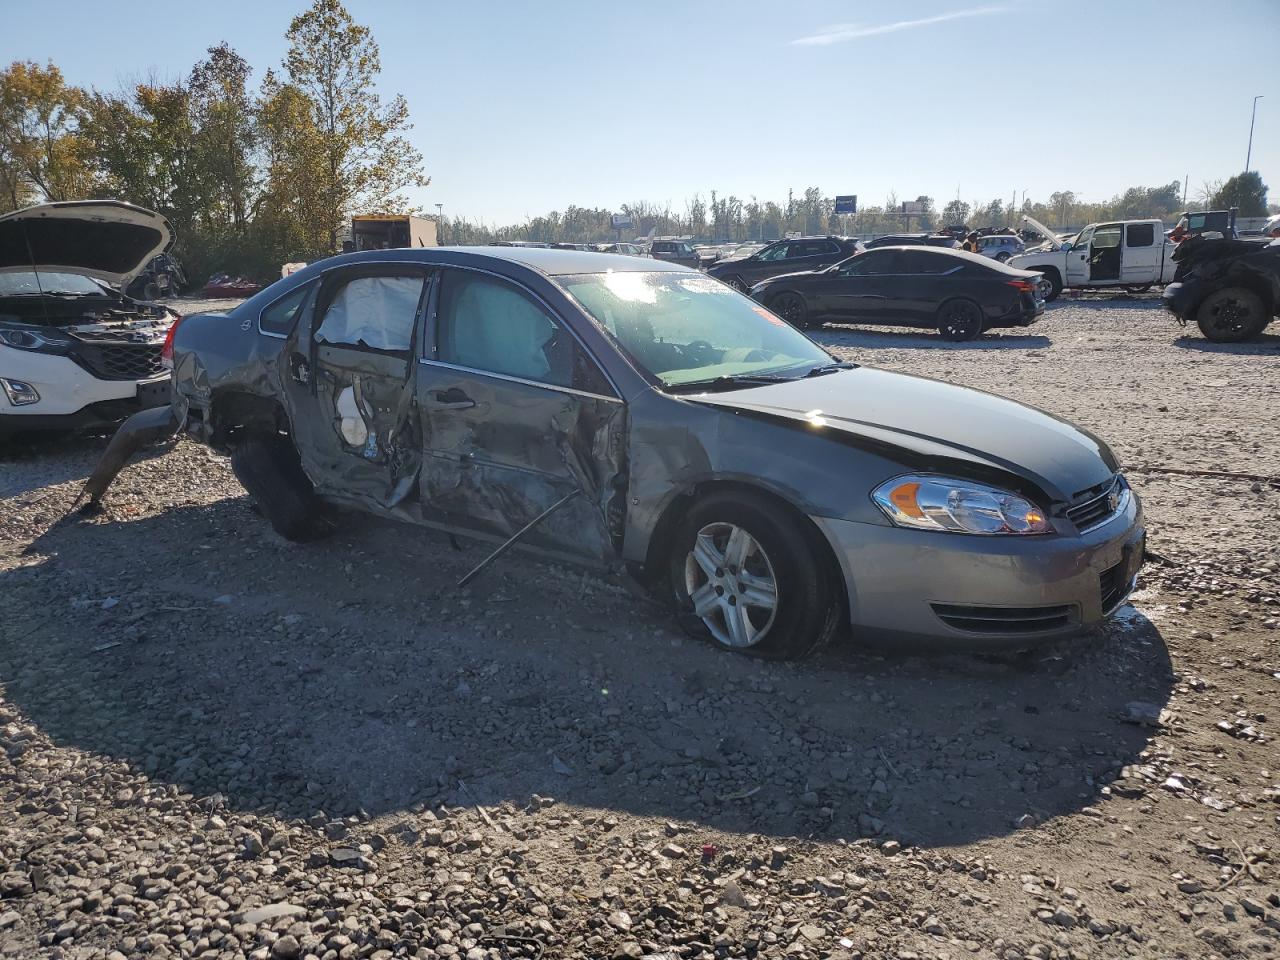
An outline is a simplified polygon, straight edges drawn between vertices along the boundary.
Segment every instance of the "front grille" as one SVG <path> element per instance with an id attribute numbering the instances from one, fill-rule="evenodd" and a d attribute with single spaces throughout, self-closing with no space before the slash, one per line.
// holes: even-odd
<path id="1" fill-rule="evenodd" d="M 1079 502 L 1067 509 L 1066 513 L 1079 532 L 1084 533 L 1099 526 L 1111 518 L 1116 511 L 1117 496 L 1120 491 L 1121 479 L 1117 476 L 1097 487 L 1091 488 L 1076 495 Z"/>
<path id="2" fill-rule="evenodd" d="M 1063 605 L 1032 607 L 995 607 L 960 605 L 932 604 L 932 608 L 937 616 L 950 627 L 966 632 L 990 634 L 1031 634 L 1057 630 L 1068 626 L 1073 622 L 1075 609 L 1073 605 Z"/>
<path id="3" fill-rule="evenodd" d="M 77 344 L 72 355 L 83 367 L 99 379 L 110 380 L 146 380 L 161 376 L 166 372 L 161 362 L 162 343 L 141 343 L 99 342 Z"/>
<path id="4" fill-rule="evenodd" d="M 77 329 L 73 334 L 77 339 L 85 341 L 138 344 L 152 343 L 158 340 L 155 329 L 114 330 L 98 330 L 94 331 Z M 164 337 L 162 328 L 160 338 Z M 161 326 L 157 324 L 152 327 Z"/>
<path id="5" fill-rule="evenodd" d="M 1101 604 L 1104 614 L 1109 614 L 1123 602 L 1128 594 L 1131 582 L 1125 575 L 1126 563 L 1122 561 L 1104 571 L 1099 575 L 1101 598 Z"/>

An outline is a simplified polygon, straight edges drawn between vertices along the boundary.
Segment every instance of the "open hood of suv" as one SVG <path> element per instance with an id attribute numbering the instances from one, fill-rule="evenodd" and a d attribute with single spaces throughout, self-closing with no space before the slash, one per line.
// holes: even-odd
<path id="1" fill-rule="evenodd" d="M 118 201 L 68 201 L 33 206 L 0 216 L 0 271 L 43 271 L 81 274 L 122 286 L 143 270 L 152 258 L 168 249 L 174 240 L 172 230 L 166 219 L 154 212 Z"/>
<path id="2" fill-rule="evenodd" d="M 1058 234 L 1050 229 L 1040 222 L 1030 216 L 1024 215 L 1021 219 L 1025 225 L 1043 236 L 1050 246 L 1050 248 L 1056 250 L 1061 248 L 1064 244 L 1058 238 Z"/>

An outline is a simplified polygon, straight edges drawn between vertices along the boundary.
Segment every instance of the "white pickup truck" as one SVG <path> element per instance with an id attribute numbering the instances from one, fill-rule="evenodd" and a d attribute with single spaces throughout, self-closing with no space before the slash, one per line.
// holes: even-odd
<path id="1" fill-rule="evenodd" d="M 1046 300 L 1054 300 L 1064 288 L 1095 288 L 1118 287 L 1137 292 L 1145 291 L 1153 285 L 1171 282 L 1176 266 L 1171 258 L 1176 244 L 1166 239 L 1163 223 L 1159 220 L 1138 220 L 1091 224 L 1070 240 L 1062 241 L 1048 228 L 1033 218 L 1024 216 L 1021 222 L 1045 237 L 1047 242 L 1038 248 L 1010 258 L 1007 266 L 1042 273 L 1046 279 L 1042 292 Z"/>

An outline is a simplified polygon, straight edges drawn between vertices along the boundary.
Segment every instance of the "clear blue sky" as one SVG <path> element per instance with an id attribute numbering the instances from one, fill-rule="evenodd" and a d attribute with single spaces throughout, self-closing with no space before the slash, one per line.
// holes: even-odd
<path id="1" fill-rule="evenodd" d="M 610 208 L 641 198 L 681 208 L 695 192 L 784 200 L 788 187 L 858 194 L 862 205 L 926 194 L 943 203 L 958 192 L 967 201 L 1071 189 L 1084 199 L 1104 199 L 1131 185 L 1159 185 L 1190 175 L 1192 197 L 1201 183 L 1238 173 L 1244 166 L 1252 96 L 1260 94 L 1252 164 L 1280 197 L 1280 0 L 874 0 L 631 2 L 348 0 L 348 8 L 382 46 L 382 91 L 406 95 L 432 184 L 413 199 L 427 206 L 443 202 L 445 213 L 504 224 L 572 204 Z M 148 75 L 177 79 L 213 44 L 226 39 L 262 73 L 282 60 L 288 22 L 307 0 L 220 0 L 216 3 L 78 0 L 0 0 L 0 59 L 53 59 L 72 83 L 112 89 Z"/>

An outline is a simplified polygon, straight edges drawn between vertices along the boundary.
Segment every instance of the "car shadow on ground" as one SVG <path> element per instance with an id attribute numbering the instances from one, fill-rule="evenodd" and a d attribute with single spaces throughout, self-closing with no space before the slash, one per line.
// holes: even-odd
<path id="1" fill-rule="evenodd" d="M 1002 331 L 991 331 L 972 341 L 955 342 L 946 340 L 933 331 L 873 328 L 829 324 L 808 333 L 818 343 L 827 346 L 849 347 L 964 350 L 1045 349 L 1053 344 L 1048 336 Z"/>
<path id="2" fill-rule="evenodd" d="M 1177 338 L 1173 343 L 1177 348 L 1212 354 L 1253 355 L 1269 355 L 1280 352 L 1280 334 L 1263 333 L 1251 341 L 1239 343 L 1217 343 L 1206 339 L 1196 334 L 1188 334 Z"/>
<path id="3" fill-rule="evenodd" d="M 244 497 L 117 522 L 108 518 L 56 526 L 31 547 L 29 565 L 0 575 L 0 673 L 6 699 L 57 743 L 120 761 L 230 809 L 274 811 L 285 817 L 365 812 L 395 816 L 420 804 L 527 804 L 532 795 L 731 831 L 820 838 L 884 835 L 934 847 L 971 842 L 1081 809 L 1146 748 L 1150 730 L 1125 720 L 1135 700 L 1154 718 L 1171 695 L 1169 653 L 1157 627 L 1137 611 L 1072 643 L 1022 657 L 876 655 L 845 644 L 804 665 L 769 663 L 726 654 L 678 635 L 664 610 L 595 575 L 510 555 L 464 591 L 455 581 L 486 552 L 480 545 L 454 550 L 445 536 L 366 517 L 316 545 L 287 545 L 253 516 Z"/>

